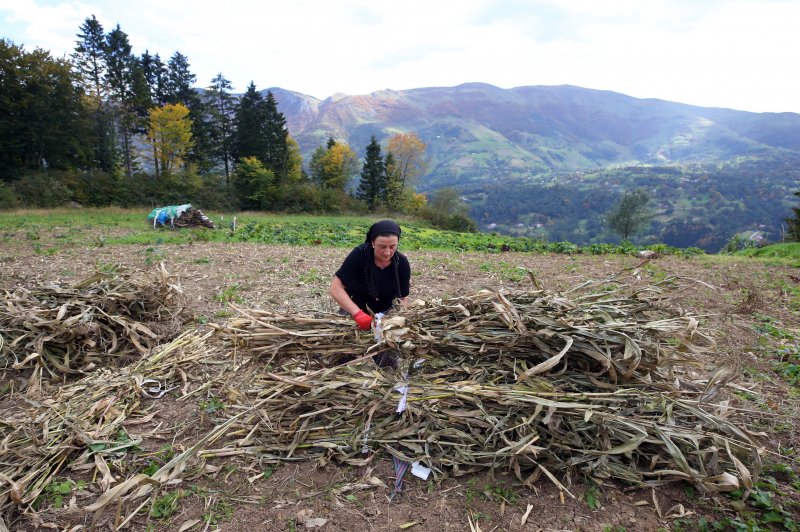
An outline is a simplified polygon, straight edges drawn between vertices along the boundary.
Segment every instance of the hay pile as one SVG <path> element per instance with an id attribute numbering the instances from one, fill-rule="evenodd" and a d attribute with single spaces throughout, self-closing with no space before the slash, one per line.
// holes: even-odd
<path id="1" fill-rule="evenodd" d="M 96 368 L 112 366 L 122 357 L 134 354 L 143 355 L 162 341 L 173 337 L 180 327 L 179 286 L 161 264 L 155 280 L 119 269 L 98 273 L 72 286 L 56 285 L 21 287 L 11 292 L 5 291 L 0 302 L 0 372 L 31 370 L 34 381 L 84 374 Z"/>
<path id="2" fill-rule="evenodd" d="M 600 291 L 570 298 L 542 290 L 503 293 L 484 291 L 473 296 L 414 305 L 381 322 L 380 340 L 356 331 L 350 319 L 332 317 L 288 317 L 262 311 L 239 309 L 243 317 L 232 321 L 228 333 L 233 343 L 280 367 L 261 374 L 251 389 L 252 400 L 265 401 L 258 414 L 241 420 L 235 433 L 242 436 L 234 448 L 220 449 L 217 453 L 262 452 L 276 459 L 316 457 L 357 465 L 366 463 L 380 450 L 408 462 L 420 461 L 436 474 L 461 474 L 488 468 L 511 469 L 522 482 L 531 483 L 543 474 L 566 490 L 561 481 L 575 474 L 649 487 L 679 480 L 691 481 L 706 491 L 725 491 L 751 486 L 761 466 L 756 441 L 726 404 L 710 402 L 727 378 L 723 370 L 707 376 L 694 372 L 716 349 L 713 339 L 699 330 L 697 318 L 672 311 L 662 304 L 663 287 L 606 286 Z M 374 353 L 397 359 L 397 369 L 365 364 Z"/>

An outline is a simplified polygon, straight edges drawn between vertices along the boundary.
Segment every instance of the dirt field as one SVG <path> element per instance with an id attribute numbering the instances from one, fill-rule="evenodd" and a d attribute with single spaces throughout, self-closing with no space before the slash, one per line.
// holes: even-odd
<path id="1" fill-rule="evenodd" d="M 178 488 L 184 489 L 171 514 L 163 519 L 148 518 L 144 511 L 129 522 L 130 530 L 181 530 L 193 523 L 191 530 L 305 530 L 320 524 L 322 530 L 578 530 L 619 531 L 697 529 L 730 519 L 746 522 L 752 512 L 758 526 L 767 529 L 766 519 L 746 508 L 738 515 L 731 498 L 722 494 L 706 495 L 680 483 L 657 489 L 627 491 L 616 484 L 603 485 L 587 497 L 581 478 L 565 479 L 576 499 L 564 498 L 546 478 L 530 489 L 518 485 L 510 474 L 483 474 L 427 483 L 407 474 L 402 495 L 389 502 L 388 495 L 395 478 L 390 458 L 381 456 L 363 469 L 304 462 L 281 464 L 268 478 L 249 481 L 262 470 L 256 457 L 227 457 L 191 465 Z M 709 369 L 722 363 L 736 368 L 740 393 L 731 395 L 731 403 L 750 410 L 752 427 L 764 431 L 764 459 L 766 464 L 782 463 L 795 471 L 770 472 L 777 484 L 773 491 L 783 511 L 797 522 L 799 513 L 797 486 L 799 435 L 796 419 L 800 400 L 795 389 L 773 371 L 777 354 L 800 333 L 800 273 L 794 268 L 726 257 L 658 258 L 643 265 L 636 257 L 461 253 L 421 251 L 408 253 L 413 269 L 412 298 L 446 297 L 530 283 L 523 269 L 530 269 L 547 290 L 561 291 L 629 269 L 643 284 L 678 275 L 682 288 L 671 297 L 674 306 L 702 317 L 702 327 L 718 341 L 718 359 L 707 361 Z M 208 323 L 224 323 L 232 314 L 228 301 L 239 301 L 242 306 L 300 313 L 306 310 L 335 310 L 326 286 L 348 250 L 313 247 L 205 244 L 177 246 L 121 246 L 66 249 L 50 257 L 34 253 L 27 243 L 12 243 L 0 250 L 0 288 L 76 281 L 109 263 L 148 271 L 161 262 L 180 279 L 190 320 L 187 327 L 208 327 Z M 152 406 L 161 431 L 145 437 L 141 447 L 153 453 L 167 445 L 179 450 L 188 448 L 214 426 L 213 417 L 197 404 L 165 396 Z M 14 525 L 19 530 L 34 529 L 37 525 L 60 529 L 111 529 L 119 514 L 126 515 L 134 508 L 112 508 L 93 516 L 78 510 L 44 508 L 37 519 L 19 518 Z M 87 491 L 76 493 L 78 508 L 95 499 L 90 480 Z M 783 339 L 758 332 L 765 322 L 786 333 Z M 493 496 L 502 485 L 504 497 Z"/>

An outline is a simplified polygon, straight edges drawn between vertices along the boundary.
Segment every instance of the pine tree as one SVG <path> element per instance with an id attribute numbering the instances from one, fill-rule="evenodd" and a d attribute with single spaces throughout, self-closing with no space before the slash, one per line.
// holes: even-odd
<path id="1" fill-rule="evenodd" d="M 78 40 L 72 57 L 75 68 L 85 92 L 93 97 L 99 107 L 105 94 L 104 77 L 106 68 L 105 59 L 105 39 L 103 27 L 93 14 L 80 27 L 81 33 L 77 34 Z"/>
<path id="2" fill-rule="evenodd" d="M 148 85 L 151 101 L 154 106 L 161 107 L 167 103 L 167 68 L 157 53 L 152 57 L 147 49 L 141 57 L 141 63 L 145 79 Z"/>
<path id="3" fill-rule="evenodd" d="M 215 165 L 215 150 L 213 118 L 213 111 L 207 101 L 192 87 L 198 77 L 191 72 L 188 57 L 176 51 L 169 60 L 167 64 L 166 89 L 166 99 L 168 103 L 180 103 L 184 105 L 190 110 L 192 122 L 193 146 L 192 150 L 188 157 L 188 161 L 194 164 L 202 172 L 207 172 L 213 169 Z"/>
<path id="4" fill-rule="evenodd" d="M 357 194 L 357 198 L 365 200 L 370 210 L 374 210 L 381 198 L 385 196 L 386 184 L 386 167 L 381 152 L 381 148 L 374 135 L 366 149 L 366 154 L 364 163 L 361 173 L 361 179 Z"/>
<path id="5" fill-rule="evenodd" d="M 139 97 L 134 92 L 134 71 L 137 60 L 133 55 L 127 34 L 118 25 L 106 36 L 105 51 L 105 59 L 106 67 L 105 80 L 108 85 L 111 115 L 119 133 L 125 174 L 130 178 L 133 173 L 134 155 L 133 150 L 132 135 L 137 128 L 137 122 L 133 109 L 133 102 Z"/>
<path id="6" fill-rule="evenodd" d="M 254 157 L 263 163 L 263 159 L 267 150 L 263 133 L 263 126 L 265 118 L 263 98 L 256 88 L 255 84 L 251 82 L 236 108 L 235 121 L 235 130 L 233 148 L 233 155 L 236 160 L 240 160 L 246 157 Z"/>
<path id="7" fill-rule="evenodd" d="M 264 106 L 264 116 L 263 133 L 265 137 L 266 152 L 263 161 L 266 168 L 272 171 L 278 186 L 287 180 L 288 160 L 289 153 L 287 143 L 288 132 L 284 115 L 278 111 L 276 101 L 272 92 L 268 91 Z"/>
<path id="8" fill-rule="evenodd" d="M 167 103 L 181 103 L 191 110 L 194 103 L 198 100 L 197 95 L 191 86 L 196 82 L 196 76 L 191 72 L 188 57 L 176 51 L 170 59 L 167 64 L 165 91 Z"/>
<path id="9" fill-rule="evenodd" d="M 214 148 L 214 154 L 218 160 L 222 161 L 224 167 L 226 182 L 229 182 L 232 157 L 233 144 L 235 105 L 234 99 L 230 92 L 232 88 L 230 81 L 225 78 L 221 72 L 211 80 L 211 84 L 208 88 L 208 102 L 211 113 Z"/>
<path id="10" fill-rule="evenodd" d="M 72 59 L 81 86 L 92 102 L 89 120 L 94 138 L 90 144 L 93 153 L 92 160 L 92 166 L 96 166 L 108 173 L 113 173 L 118 164 L 116 144 L 113 120 L 106 105 L 106 100 L 108 93 L 105 77 L 107 67 L 106 62 L 106 42 L 103 27 L 93 14 L 81 25 Z"/>

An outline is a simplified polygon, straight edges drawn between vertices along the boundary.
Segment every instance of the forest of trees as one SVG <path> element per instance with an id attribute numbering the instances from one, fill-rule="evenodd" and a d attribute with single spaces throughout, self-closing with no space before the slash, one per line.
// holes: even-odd
<path id="1" fill-rule="evenodd" d="M 0 39 L 0 209 L 18 206 L 50 207 L 72 202 L 87 206 L 149 206 L 191 202 L 209 209 L 264 210 L 302 212 L 374 211 L 411 212 L 432 218 L 425 195 L 415 193 L 416 180 L 427 171 L 426 146 L 414 132 L 393 134 L 382 147 L 373 136 L 362 165 L 352 147 L 333 137 L 309 155 L 307 166 L 296 141 L 291 137 L 271 91 L 264 95 L 252 82 L 242 96 L 233 95 L 230 81 L 220 72 L 204 89 L 197 89 L 189 58 L 177 51 L 166 60 L 157 53 L 134 54 L 127 34 L 118 25 L 107 32 L 93 15 L 80 26 L 71 58 L 54 58 L 44 49 L 29 51 L 9 41 Z M 470 224 L 461 203 L 452 206 L 450 225 Z"/>
<path id="2" fill-rule="evenodd" d="M 517 180 L 499 183 L 475 184 L 461 188 L 472 206 L 471 214 L 480 225 L 497 231 L 530 236 L 551 241 L 568 241 L 581 245 L 620 241 L 623 237 L 614 231 L 610 222 L 616 207 L 627 191 L 644 190 L 650 198 L 649 206 L 652 216 L 632 239 L 639 244 L 663 243 L 677 247 L 698 247 L 710 252 L 719 252 L 736 233 L 747 231 L 760 231 L 771 243 L 790 238 L 787 216 L 792 213 L 793 193 L 800 180 L 800 161 L 780 160 L 754 160 L 703 167 L 627 167 L 561 176 L 552 183 Z"/>

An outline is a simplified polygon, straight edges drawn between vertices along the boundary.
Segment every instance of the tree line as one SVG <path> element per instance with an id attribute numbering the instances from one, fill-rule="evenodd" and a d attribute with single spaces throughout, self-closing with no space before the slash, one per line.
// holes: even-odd
<path id="1" fill-rule="evenodd" d="M 189 201 L 211 208 L 321 212 L 382 210 L 413 213 L 442 218 L 443 211 L 427 208 L 427 196 L 415 192 L 416 180 L 427 171 L 426 145 L 414 132 L 396 133 L 382 147 L 373 135 L 362 164 L 346 141 L 330 138 L 305 160 L 271 92 L 263 94 L 252 81 L 242 96 L 233 95 L 231 82 L 220 73 L 203 89 L 197 89 L 188 57 L 177 51 L 166 60 L 157 53 L 134 54 L 128 35 L 118 26 L 107 32 L 94 15 L 79 27 L 74 51 L 69 58 L 55 58 L 42 48 L 29 51 L 3 38 L 0 44 L 0 209 L 18 205 L 55 206 L 70 200 L 85 205 L 153 205 Z M 444 193 L 444 224 L 475 229 L 460 199 Z"/>

